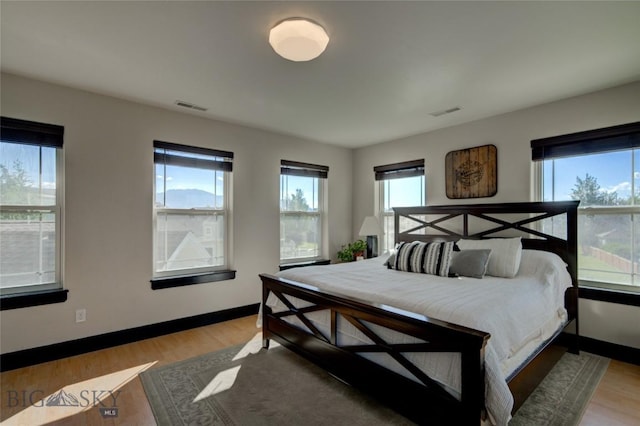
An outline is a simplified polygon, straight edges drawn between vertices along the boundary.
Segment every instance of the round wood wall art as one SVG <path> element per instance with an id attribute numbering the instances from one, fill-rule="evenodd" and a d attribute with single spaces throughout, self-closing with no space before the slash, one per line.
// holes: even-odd
<path id="1" fill-rule="evenodd" d="M 497 148 L 493 145 L 484 145 L 482 146 L 448 152 L 445 158 L 446 188 L 446 196 L 451 199 L 477 198 L 494 196 L 497 192 Z"/>

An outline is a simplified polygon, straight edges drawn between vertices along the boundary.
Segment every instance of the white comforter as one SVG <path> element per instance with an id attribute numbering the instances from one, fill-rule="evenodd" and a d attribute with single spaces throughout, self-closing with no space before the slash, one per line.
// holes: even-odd
<path id="1" fill-rule="evenodd" d="M 572 283 L 563 261 L 554 254 L 538 251 L 524 250 L 518 275 L 511 279 L 486 276 L 482 279 L 468 278 L 450 278 L 386 269 L 383 257 L 364 261 L 324 266 L 291 269 L 278 273 L 279 276 L 308 284 L 346 296 L 383 304 L 487 332 L 491 335 L 485 350 L 486 390 L 486 403 L 489 419 L 494 424 L 503 425 L 508 423 L 513 402 L 506 380 L 507 375 L 525 359 L 529 353 L 565 322 L 564 292 Z M 411 354 L 409 358 L 454 395 L 459 397 L 460 385 L 459 354 Z M 349 323 L 342 330 L 342 344 L 370 341 Z M 411 337 L 394 334 L 378 329 L 382 336 L 390 342 L 399 343 L 414 341 Z M 369 357 L 402 374 L 407 374 L 379 353 Z M 316 313 L 314 320 L 322 327 L 328 330 L 328 315 Z M 277 311 L 285 308 L 272 294 L 267 304 Z"/>

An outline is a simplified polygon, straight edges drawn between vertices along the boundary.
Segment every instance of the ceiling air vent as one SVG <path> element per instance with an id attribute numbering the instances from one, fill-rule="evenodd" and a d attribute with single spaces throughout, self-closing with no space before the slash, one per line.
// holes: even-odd
<path id="1" fill-rule="evenodd" d="M 449 109 L 433 112 L 429 114 L 434 117 L 438 117 L 443 115 L 455 112 L 461 110 L 461 107 L 454 107 Z"/>
<path id="2" fill-rule="evenodd" d="M 175 104 L 182 107 L 196 110 L 201 111 L 206 111 L 209 109 L 204 107 L 193 104 L 188 102 L 178 100 L 174 102 L 176 103 Z"/>

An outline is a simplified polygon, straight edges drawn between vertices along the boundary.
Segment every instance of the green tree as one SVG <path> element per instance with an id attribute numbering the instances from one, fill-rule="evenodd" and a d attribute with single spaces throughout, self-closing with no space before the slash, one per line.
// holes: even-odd
<path id="1" fill-rule="evenodd" d="M 575 185 L 571 192 L 571 198 L 575 200 L 580 200 L 582 206 L 605 205 L 617 205 L 620 201 L 616 192 L 609 192 L 602 190 L 597 181 L 597 178 L 587 173 L 585 178 L 583 179 L 577 176 Z"/>
<path id="2" fill-rule="evenodd" d="M 571 198 L 575 200 L 580 200 L 581 207 L 592 206 L 606 206 L 619 205 L 621 201 L 616 192 L 608 192 L 602 189 L 598 183 L 597 178 L 587 173 L 584 180 L 577 176 L 575 185 L 571 192 Z M 599 236 L 608 231 L 615 228 L 615 224 L 609 219 L 603 222 L 602 217 L 597 215 L 586 215 L 580 221 L 579 241 L 583 255 L 590 255 L 591 251 L 590 247 L 599 247 L 601 242 Z"/>
<path id="3" fill-rule="evenodd" d="M 303 190 L 299 188 L 295 190 L 295 194 L 291 194 L 291 198 L 287 202 L 287 210 L 292 211 L 309 211 L 310 207 L 307 202 L 304 194 Z"/>
<path id="4" fill-rule="evenodd" d="M 15 160 L 13 164 L 13 171 L 9 170 L 5 165 L 0 164 L 0 203 L 7 205 L 24 204 L 27 200 L 29 190 L 31 186 L 31 183 L 23 166 L 20 160 Z"/>
<path id="5" fill-rule="evenodd" d="M 20 160 L 15 160 L 13 164 L 13 170 L 9 170 L 5 165 L 0 164 L 0 203 L 6 205 L 14 205 L 27 204 L 29 200 L 29 195 L 32 190 L 31 183 L 23 166 Z M 9 212 L 1 212 L 0 219 L 5 220 L 35 220 L 39 213 Z"/>
<path id="6" fill-rule="evenodd" d="M 286 227 L 285 238 L 293 242 L 297 247 L 306 242 L 309 242 L 315 238 L 309 238 L 313 233 L 314 225 L 313 218 L 304 215 L 300 215 L 294 220 L 288 220 Z M 303 212 L 310 211 L 311 209 L 304 195 L 303 189 L 296 189 L 294 194 L 291 194 L 286 203 L 286 211 L 298 211 Z"/>

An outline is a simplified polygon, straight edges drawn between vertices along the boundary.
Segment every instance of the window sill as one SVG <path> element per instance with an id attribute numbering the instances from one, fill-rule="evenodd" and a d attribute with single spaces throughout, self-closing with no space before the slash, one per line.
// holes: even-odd
<path id="1" fill-rule="evenodd" d="M 640 306 L 640 293 L 629 292 L 595 287 L 583 286 L 579 286 L 579 298 L 626 305 L 635 306 Z"/>
<path id="2" fill-rule="evenodd" d="M 217 271 L 208 273 L 193 275 L 172 276 L 168 277 L 156 278 L 150 280 L 152 289 L 156 290 L 184 286 L 215 282 L 235 279 L 236 274 L 236 270 L 224 270 L 222 271 Z"/>
<path id="3" fill-rule="evenodd" d="M 51 290 L 35 291 L 26 293 L 10 294 L 0 296 L 0 310 L 2 311 L 14 309 L 65 302 L 67 299 L 68 290 L 62 289 Z"/>
<path id="4" fill-rule="evenodd" d="M 330 260 L 326 259 L 318 259 L 320 260 L 316 260 L 300 262 L 284 264 L 279 265 L 279 270 L 281 271 L 294 268 L 310 266 L 325 265 L 326 265 L 330 264 Z"/>

